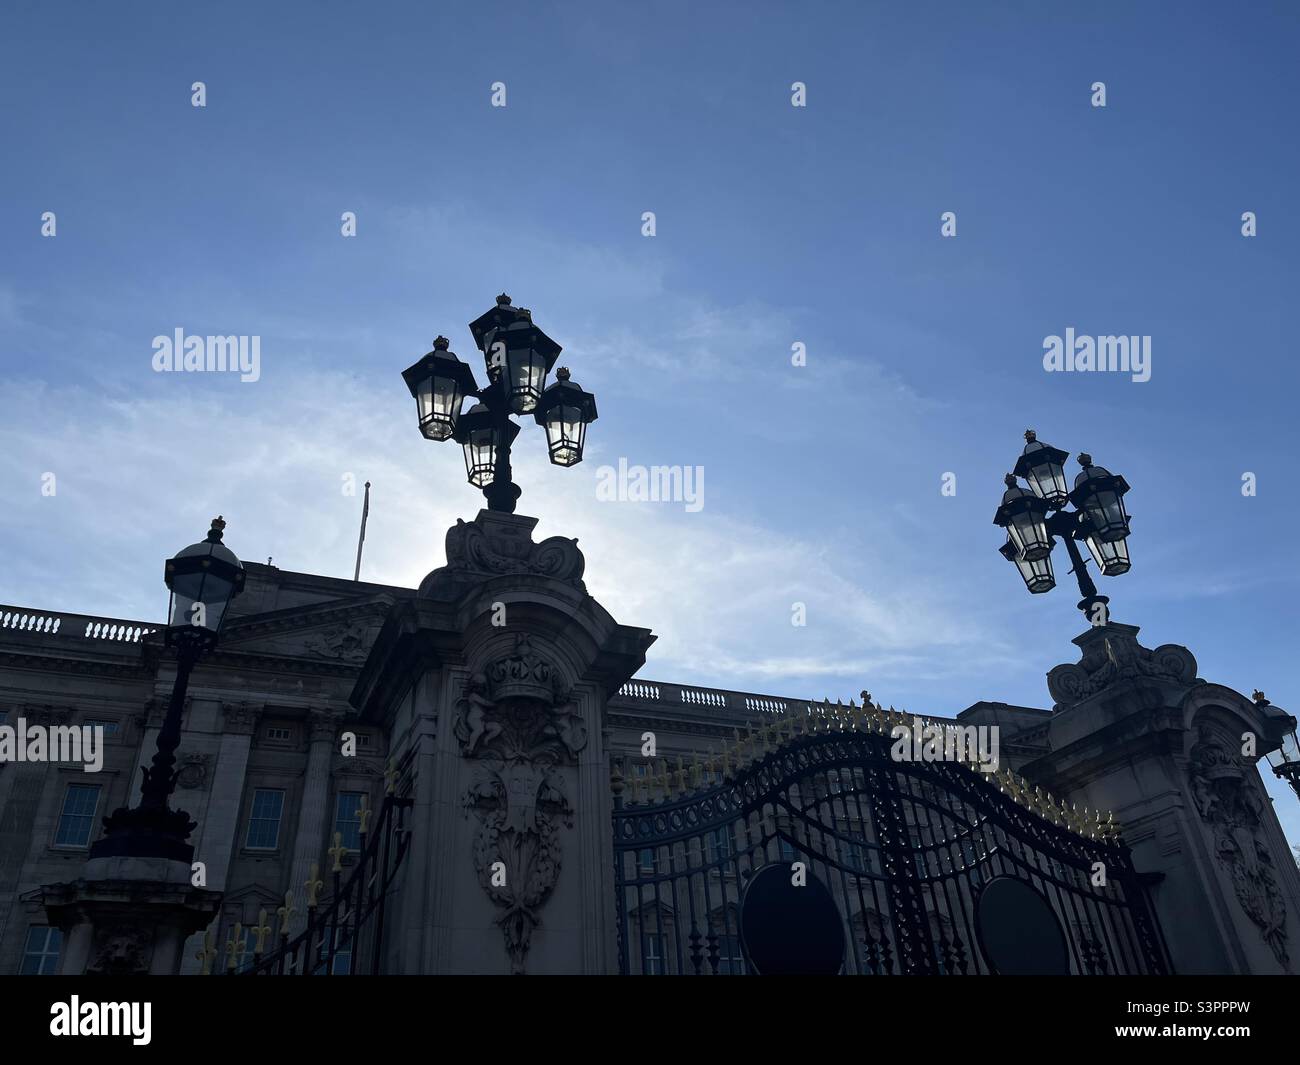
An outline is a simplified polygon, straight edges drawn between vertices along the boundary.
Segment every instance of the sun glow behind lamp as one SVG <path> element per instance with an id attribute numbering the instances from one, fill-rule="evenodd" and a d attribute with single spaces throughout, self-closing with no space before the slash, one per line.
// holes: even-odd
<path id="1" fill-rule="evenodd" d="M 1125 479 L 1093 464 L 1089 454 L 1078 455 L 1082 470 L 1068 494 L 1063 464 L 1069 454 L 1038 441 L 1033 429 L 1024 433 L 1027 444 L 1012 473 L 1005 478 L 1007 488 L 993 521 L 1007 532 L 1007 542 L 997 550 L 1006 558 L 1016 564 L 1028 590 L 1035 595 L 1055 587 L 1049 554 L 1058 538 L 1065 543 L 1082 598 L 1078 605 L 1094 624 L 1104 624 L 1108 615 L 1093 611 L 1110 600 L 1098 594 L 1077 541 L 1084 540 L 1093 559 L 1103 576 L 1118 576 L 1131 569 L 1127 541 L 1130 520 L 1122 499 L 1130 489 Z M 1021 488 L 1016 476 L 1025 478 L 1030 490 Z"/>
<path id="2" fill-rule="evenodd" d="M 570 380 L 569 370 L 562 366 L 557 372 L 557 381 L 545 391 L 534 413 L 535 420 L 546 429 L 551 463 L 565 468 L 575 465 L 582 460 L 587 425 L 597 418 L 595 397 Z"/>
<path id="3" fill-rule="evenodd" d="M 412 395 L 416 400 L 420 431 L 427 439 L 438 441 L 446 440 L 454 435 L 463 400 L 476 391 L 476 383 L 471 369 L 448 350 L 449 340 L 440 336 L 434 341 L 434 349 L 406 370 L 402 375 Z"/>

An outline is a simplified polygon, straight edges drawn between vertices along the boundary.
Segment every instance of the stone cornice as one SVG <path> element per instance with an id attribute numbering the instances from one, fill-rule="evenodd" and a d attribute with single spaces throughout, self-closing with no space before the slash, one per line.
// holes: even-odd
<path id="1" fill-rule="evenodd" d="M 44 654 L 0 650 L 0 669 L 30 669 L 49 672 L 120 677 L 130 679 L 146 679 L 152 677 L 154 671 L 138 658 L 132 663 L 107 660 L 98 660 L 63 654 Z"/>
<path id="2" fill-rule="evenodd" d="M 381 620 L 386 617 L 393 604 L 398 601 L 397 597 L 381 593 L 363 600 L 339 600 L 284 609 L 272 612 L 232 618 L 222 635 L 223 646 L 246 637 L 314 628 L 326 624 L 349 621 L 368 616 Z"/>

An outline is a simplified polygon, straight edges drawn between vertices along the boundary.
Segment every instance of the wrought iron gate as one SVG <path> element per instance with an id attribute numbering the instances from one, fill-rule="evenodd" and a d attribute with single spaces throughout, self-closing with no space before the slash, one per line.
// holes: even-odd
<path id="1" fill-rule="evenodd" d="M 329 853 L 333 860 L 329 895 L 323 903 L 319 896 L 325 886 L 314 867 L 301 897 L 291 890 L 278 912 L 279 935 L 275 948 L 264 950 L 273 930 L 263 910 L 257 929 L 249 929 L 253 949 L 247 952 L 241 926 L 237 923 L 227 943 L 225 972 L 232 975 L 340 975 L 379 974 L 382 963 L 387 900 L 409 847 L 410 833 L 405 824 L 405 811 L 414 804 L 411 796 L 397 794 L 398 772 L 389 764 L 385 799 L 371 827 L 369 811 L 362 811 L 358 851 L 349 852 L 338 835 Z M 208 935 L 200 955 L 204 973 L 212 973 L 212 962 L 219 953 Z M 301 908 L 305 904 L 306 926 L 297 936 L 289 937 L 290 918 Z"/>
<path id="2" fill-rule="evenodd" d="M 664 761 L 650 778 L 615 775 L 614 849 L 620 971 L 626 974 L 743 974 L 750 971 L 739 938 L 739 903 L 746 880 L 765 863 L 801 861 L 833 894 L 848 942 L 844 972 L 852 974 L 983 974 L 993 969 L 980 943 L 977 918 L 982 888 L 996 876 L 1018 878 L 1046 900 L 1068 946 L 1068 971 L 1077 974 L 1163 973 L 1171 970 L 1167 950 L 1144 890 L 1114 823 L 1058 803 L 1006 770 L 988 775 L 955 761 L 896 761 L 890 757 L 891 729 L 914 718 L 869 704 L 862 707 L 824 706 L 776 719 L 708 762 L 671 770 Z"/>

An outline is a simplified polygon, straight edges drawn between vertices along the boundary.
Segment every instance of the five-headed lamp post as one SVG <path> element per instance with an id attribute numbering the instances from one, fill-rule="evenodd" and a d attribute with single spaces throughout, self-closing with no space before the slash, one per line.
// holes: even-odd
<path id="1" fill-rule="evenodd" d="M 169 808 L 168 802 L 176 784 L 175 755 L 181 736 L 181 721 L 190 675 L 201 655 L 215 646 L 230 602 L 244 588 L 245 572 L 238 558 L 222 542 L 225 520 L 216 517 L 205 539 L 186 548 L 165 564 L 165 582 L 170 591 L 169 621 L 165 631 L 165 645 L 176 650 L 176 674 L 168 708 L 158 737 L 151 767 L 141 769 L 144 777 L 139 806 L 120 808 L 104 820 L 106 834 L 91 847 L 90 857 L 158 857 L 191 862 L 194 848 L 186 840 L 195 826 L 186 812 Z"/>
<path id="2" fill-rule="evenodd" d="M 1077 459 L 1083 471 L 1076 477 L 1073 489 L 1068 489 L 1064 467 L 1068 453 L 1038 441 L 1033 430 L 1025 432 L 1027 444 L 1012 473 L 1006 476 L 1007 489 L 993 521 L 1007 530 L 1007 541 L 998 551 L 1016 565 L 1030 593 L 1040 594 L 1056 586 L 1050 557 L 1056 536 L 1064 540 L 1082 598 L 1077 605 L 1094 624 L 1106 623 L 1108 597 L 1098 594 L 1076 541 L 1085 541 L 1094 560 L 1104 576 L 1119 576 L 1130 569 L 1127 541 L 1130 520 L 1122 498 L 1130 489 L 1124 478 L 1093 464 L 1090 456 L 1081 452 Z M 1030 487 L 1026 491 L 1016 480 L 1021 477 Z M 1071 502 L 1075 510 L 1064 509 Z"/>
<path id="3" fill-rule="evenodd" d="M 449 350 L 449 340 L 440 336 L 434 341 L 434 349 L 402 373 L 416 403 L 419 427 L 425 438 L 437 441 L 453 439 L 463 446 L 469 483 L 482 490 L 490 510 L 512 514 L 522 490 L 512 481 L 511 446 L 520 429 L 511 416 L 530 414 L 546 430 L 551 463 L 571 467 L 582 460 L 586 428 L 597 417 L 595 397 L 570 380 L 568 369 L 560 367 L 555 383 L 546 388 L 546 379 L 562 348 L 533 323 L 529 309 L 512 307 L 510 297 L 502 293 L 493 308 L 469 325 L 475 341 L 484 357 L 488 383 L 480 390 L 471 369 Z M 477 400 L 467 411 L 460 410 L 464 401 L 471 397 Z"/>

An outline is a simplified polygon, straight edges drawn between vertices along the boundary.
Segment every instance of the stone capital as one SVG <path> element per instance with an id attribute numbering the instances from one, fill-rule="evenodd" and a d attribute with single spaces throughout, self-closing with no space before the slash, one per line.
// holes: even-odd
<path id="1" fill-rule="evenodd" d="M 334 715 L 322 710 L 310 710 L 307 719 L 307 728 L 309 741 L 314 744 L 320 742 L 333 743 L 338 731 L 338 718 Z"/>
<path id="2" fill-rule="evenodd" d="M 223 730 L 227 734 L 248 735 L 254 735 L 262 710 L 247 701 L 238 703 L 223 703 L 222 707 L 224 723 Z"/>

